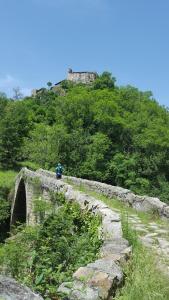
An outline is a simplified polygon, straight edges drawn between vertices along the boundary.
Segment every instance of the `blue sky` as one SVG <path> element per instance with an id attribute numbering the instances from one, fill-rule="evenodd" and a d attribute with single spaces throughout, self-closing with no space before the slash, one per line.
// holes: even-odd
<path id="1" fill-rule="evenodd" d="M 108 69 L 117 79 L 118 85 L 133 85 L 142 90 L 151 90 L 156 98 L 161 104 L 169 106 L 169 0 L 163 0 L 0 0 L 0 90 L 12 96 L 12 87 L 19 86 L 26 95 L 31 89 L 45 86 L 48 81 L 55 83 L 65 78 L 69 67 L 76 71 L 96 71 L 100 73 Z"/>

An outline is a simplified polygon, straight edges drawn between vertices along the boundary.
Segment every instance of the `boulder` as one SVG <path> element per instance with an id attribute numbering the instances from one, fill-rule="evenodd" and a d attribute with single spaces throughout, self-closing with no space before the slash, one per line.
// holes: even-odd
<path id="1" fill-rule="evenodd" d="M 0 299 L 7 300 L 43 300 L 43 299 L 40 295 L 36 294 L 33 292 L 27 287 L 22 285 L 12 278 L 3 276 L 0 276 Z"/>

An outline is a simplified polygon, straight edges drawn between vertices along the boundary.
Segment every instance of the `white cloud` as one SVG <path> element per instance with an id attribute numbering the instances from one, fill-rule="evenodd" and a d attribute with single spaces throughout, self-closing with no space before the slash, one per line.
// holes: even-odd
<path id="1" fill-rule="evenodd" d="M 22 81 L 17 78 L 16 78 L 11 75 L 8 74 L 3 77 L 0 77 L 0 92 L 4 92 L 9 97 L 13 97 L 13 88 L 18 87 L 20 88 L 21 92 L 24 96 L 28 96 L 31 95 L 31 88 L 25 87 L 25 85 Z"/>
<path id="2" fill-rule="evenodd" d="M 14 85 L 18 84 L 18 80 L 13 77 L 10 75 L 6 75 L 5 77 L 1 78 L 0 79 L 0 88 L 8 88 L 12 86 L 14 87 Z"/>
<path id="3" fill-rule="evenodd" d="M 31 96 L 32 89 L 30 88 L 21 88 L 21 93 L 25 96 Z"/>

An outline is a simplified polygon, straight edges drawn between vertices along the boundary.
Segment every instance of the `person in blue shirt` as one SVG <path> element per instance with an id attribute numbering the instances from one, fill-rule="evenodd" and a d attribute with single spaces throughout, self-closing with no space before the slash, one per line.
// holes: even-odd
<path id="1" fill-rule="evenodd" d="M 59 162 L 58 165 L 56 167 L 56 177 L 57 179 L 61 179 L 62 178 L 63 168 L 61 164 Z"/>

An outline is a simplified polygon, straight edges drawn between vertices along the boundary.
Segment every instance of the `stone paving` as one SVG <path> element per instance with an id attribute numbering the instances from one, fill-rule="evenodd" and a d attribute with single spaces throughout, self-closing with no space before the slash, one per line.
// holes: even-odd
<path id="1" fill-rule="evenodd" d="M 127 212 L 128 217 L 128 221 L 132 228 L 136 231 L 139 238 L 143 244 L 145 246 L 151 250 L 157 255 L 157 265 L 159 269 L 169 276 L 169 225 L 168 221 L 163 221 L 157 222 L 153 221 L 147 222 L 143 222 L 139 216 L 135 213 L 131 214 Z M 120 212 L 120 210 L 118 209 L 112 209 L 118 212 Z"/>
<path id="2" fill-rule="evenodd" d="M 163 223 L 150 222 L 146 224 L 141 223 L 141 221 L 137 215 L 133 216 L 130 216 L 130 222 L 133 226 L 133 221 L 140 221 L 136 223 L 134 227 L 138 234 L 140 239 L 144 245 L 150 249 L 154 250 L 154 251 L 157 256 L 157 267 L 164 273 L 168 276 L 169 276 L 169 224 L 162 222 Z M 138 227 L 140 231 L 140 223 L 143 230 L 142 232 L 138 231 Z"/>

